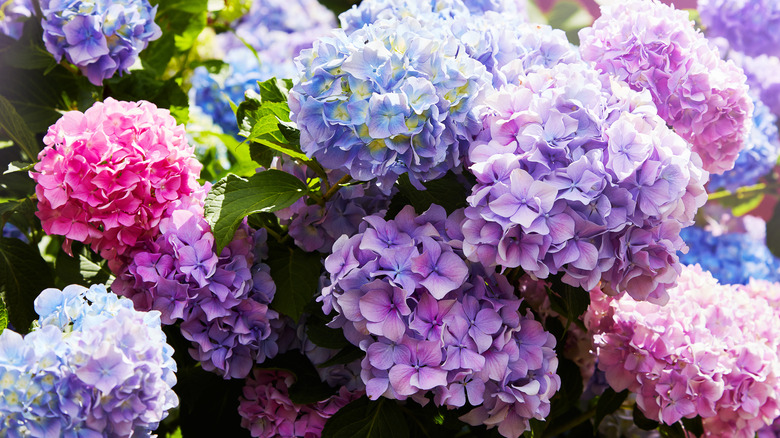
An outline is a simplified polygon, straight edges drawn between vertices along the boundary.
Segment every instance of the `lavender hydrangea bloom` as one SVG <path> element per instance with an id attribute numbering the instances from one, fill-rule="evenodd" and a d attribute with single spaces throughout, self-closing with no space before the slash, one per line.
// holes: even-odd
<path id="1" fill-rule="evenodd" d="M 522 62 L 504 67 L 515 81 L 488 97 L 482 133 L 469 149 L 470 170 L 476 178 L 463 224 L 465 256 L 488 266 L 519 267 L 538 278 L 561 272 L 566 283 L 590 289 L 603 280 L 611 294 L 627 291 L 636 299 L 663 302 L 680 268 L 675 254 L 684 244 L 677 234 L 680 228 L 692 224 L 694 213 L 707 200 L 703 185 L 707 177 L 696 154 L 691 153 L 685 141 L 666 127 L 657 114 L 648 92 L 635 92 L 619 81 L 607 81 L 584 63 L 559 64 L 551 68 L 522 69 Z"/>
<path id="2" fill-rule="evenodd" d="M 749 56 L 769 55 L 774 56 L 780 55 L 780 35 L 775 31 L 780 25 L 780 4 L 772 0 L 730 1 L 725 0 L 699 0 L 697 6 L 702 23 L 705 27 L 708 37 L 722 37 L 727 40 L 732 48 Z"/>
<path id="3" fill-rule="evenodd" d="M 550 411 L 549 399 L 560 387 L 554 348 L 555 340 L 530 313 L 523 315 L 519 312 L 521 300 L 515 296 L 505 277 L 487 271 L 480 265 L 466 262 L 461 249 L 463 236 L 460 231 L 464 211 L 459 210 L 448 217 L 441 207 L 434 205 L 419 217 L 408 205 L 392 221 L 369 215 L 363 231 L 351 237 L 343 236 L 334 244 L 333 252 L 325 261 L 330 283 L 319 298 L 326 313 L 336 312 L 330 326 L 343 328 L 346 338 L 366 352 L 361 374 L 369 398 L 421 399 L 426 392 L 432 391 L 436 405 L 452 408 L 463 407 L 467 402 L 476 408 L 462 418 L 471 424 L 497 425 L 502 436 L 516 437 L 529 427 L 529 418 L 544 418 Z"/>
<path id="4" fill-rule="evenodd" d="M 202 112 L 210 116 L 217 125 L 226 133 L 231 133 L 235 136 L 238 130 L 235 114 L 230 105 L 231 101 L 237 104 L 244 100 L 244 95 L 247 90 L 253 90 L 259 92 L 257 81 L 264 81 L 273 77 L 284 78 L 292 77 L 295 73 L 295 69 L 291 61 L 277 63 L 270 59 L 266 62 L 267 57 L 260 55 L 264 62 L 260 62 L 253 52 L 244 46 L 230 50 L 224 60 L 228 65 L 226 69 L 219 74 L 212 74 L 203 66 L 198 67 L 194 70 L 190 92 L 190 100 L 192 104 L 200 108 Z"/>
<path id="5" fill-rule="evenodd" d="M 104 79 L 112 77 L 117 71 L 124 73 L 134 64 L 140 51 L 146 48 L 148 42 L 161 37 L 161 30 L 153 21 L 157 8 L 151 6 L 147 0 L 124 0 L 118 1 L 96 0 L 42 0 L 40 5 L 43 15 L 42 23 L 46 48 L 58 61 L 63 57 L 80 68 L 93 84 L 101 85 Z"/>
<path id="6" fill-rule="evenodd" d="M 731 169 L 748 133 L 753 109 L 752 100 L 748 97 L 745 74 L 732 62 L 724 61 L 701 33 L 695 30 L 686 12 L 675 10 L 657 0 L 634 0 L 603 7 L 601 15 L 591 27 L 580 30 L 581 50 L 584 59 L 595 63 L 598 69 L 627 82 L 636 90 L 649 89 L 658 110 L 658 114 L 679 134 L 693 145 L 693 150 L 701 156 L 705 170 L 716 174 Z"/>
<path id="7" fill-rule="evenodd" d="M 732 51 L 728 53 L 728 58 L 734 61 L 737 65 L 743 69 L 747 77 L 747 82 L 752 92 L 757 94 L 762 103 L 766 105 L 775 116 L 780 116 L 780 77 L 776 73 L 780 68 L 780 57 L 763 55 L 755 57 L 746 56 L 737 52 Z"/>
<path id="8" fill-rule="evenodd" d="M 135 312 L 130 301 L 110 293 L 101 284 L 87 288 L 73 284 L 63 290 L 47 289 L 35 300 L 35 308 L 40 316 L 37 327 L 24 338 L 11 330 L 5 330 L 0 337 L 0 434 L 7 436 L 47 437 L 52 436 L 142 436 L 154 430 L 170 409 L 178 405 L 178 398 L 171 388 L 176 382 L 173 352 L 162 331 L 158 312 Z"/>
<path id="9" fill-rule="evenodd" d="M 31 18 L 34 14 L 34 7 L 31 0 L 9 0 L 0 5 L 0 33 L 8 36 L 17 40 L 21 37 L 25 20 Z"/>
<path id="10" fill-rule="evenodd" d="M 275 285 L 270 276 L 270 268 L 260 260 L 268 253 L 265 245 L 266 235 L 264 230 L 254 232 L 245 224 L 241 225 L 233 240 L 218 256 L 215 252 L 214 239 L 209 226 L 203 215 L 203 198 L 183 199 L 161 220 L 159 237 L 141 243 L 112 267 L 117 276 L 113 286 L 119 294 L 130 297 L 138 310 L 161 310 L 163 323 L 171 324 L 183 318 L 181 328 L 183 336 L 193 342 L 192 357 L 201 362 L 204 369 L 215 372 L 227 378 L 242 378 L 248 375 L 253 365 L 277 354 L 278 327 L 283 325 L 276 312 L 268 308 L 275 293 Z"/>
<path id="11" fill-rule="evenodd" d="M 482 65 L 473 59 L 458 55 L 460 46 L 454 38 L 445 38 L 422 25 L 420 21 L 410 17 L 382 21 L 363 28 L 347 36 L 342 30 L 316 41 L 313 49 L 302 51 L 296 62 L 301 74 L 289 97 L 292 119 L 301 129 L 301 148 L 308 156 L 316 158 L 327 168 L 344 170 L 358 181 L 376 180 L 379 188 L 388 193 L 399 174 L 407 173 L 412 181 L 435 179 L 460 164 L 463 151 L 469 138 L 478 131 L 475 108 L 491 79 Z"/>
<path id="12" fill-rule="evenodd" d="M 780 261 L 769 250 L 764 242 L 744 233 L 729 233 L 717 235 L 698 227 L 690 227 L 681 231 L 680 237 L 686 242 L 689 249 L 687 253 L 680 255 L 680 262 L 689 265 L 697 264 L 709 272 L 723 284 L 748 284 L 751 278 L 761 280 L 776 281 L 780 280 Z"/>
<path id="13" fill-rule="evenodd" d="M 768 174 L 774 167 L 780 155 L 780 138 L 778 134 L 777 119 L 760 100 L 754 100 L 755 108 L 753 118 L 753 126 L 748 137 L 745 148 L 740 152 L 735 163 L 734 169 L 725 172 L 721 175 L 712 175 L 709 184 L 710 190 L 722 188 L 733 191 L 740 187 L 757 184 L 760 178 Z"/>

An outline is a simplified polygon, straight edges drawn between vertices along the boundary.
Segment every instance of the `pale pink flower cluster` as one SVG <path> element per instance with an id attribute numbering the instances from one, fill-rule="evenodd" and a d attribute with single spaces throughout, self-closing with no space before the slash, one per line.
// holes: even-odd
<path id="1" fill-rule="evenodd" d="M 757 430 L 770 423 L 780 414 L 780 326 L 777 313 L 761 296 L 752 296 L 744 290 L 745 286 L 719 284 L 709 273 L 696 265 L 684 267 L 676 288 L 669 290 L 670 302 L 664 307 L 645 302 L 636 302 L 628 296 L 617 299 L 603 295 L 600 291 L 591 291 L 591 305 L 586 315 L 586 323 L 593 334 L 600 368 L 606 375 L 608 383 L 616 391 L 627 389 L 637 394 L 637 405 L 648 418 L 672 424 L 683 418 L 703 417 L 706 436 L 752 438 Z"/>
<path id="2" fill-rule="evenodd" d="M 242 419 L 241 425 L 250 431 L 253 437 L 269 438 L 276 437 L 294 437 L 313 438 L 320 437 L 326 421 L 344 406 L 362 395 L 362 391 L 351 392 L 342 386 L 337 394 L 317 403 L 302 405 L 294 403 L 290 398 L 288 390 L 295 382 L 294 376 L 286 370 L 254 369 L 253 376 L 247 379 L 240 402 L 238 411 Z"/>
<path id="3" fill-rule="evenodd" d="M 46 146 L 38 156 L 39 161 L 29 175 L 37 182 L 38 216 L 46 233 L 66 236 L 64 248 L 68 250 L 72 241 L 84 242 L 106 259 L 112 260 L 142 239 L 155 236 L 161 219 L 169 203 L 190 194 L 199 187 L 196 180 L 202 167 L 193 154 L 193 148 L 187 144 L 184 127 L 178 124 L 167 109 L 159 109 L 150 102 L 123 102 L 109 98 L 102 102 L 98 102 L 85 112 L 69 111 L 52 126 L 43 140 Z"/>
<path id="4" fill-rule="evenodd" d="M 677 10 L 656 0 L 626 0 L 602 7 L 602 14 L 591 27 L 580 31 L 582 58 L 594 63 L 598 69 L 627 82 L 634 90 L 649 89 L 660 116 L 693 146 L 693 150 L 701 156 L 706 171 L 719 174 L 732 168 L 739 152 L 743 148 L 751 124 L 753 104 L 748 94 L 747 78 L 741 69 L 732 62 L 722 60 L 717 49 L 711 46 L 703 34 L 695 29 L 686 12 Z"/>

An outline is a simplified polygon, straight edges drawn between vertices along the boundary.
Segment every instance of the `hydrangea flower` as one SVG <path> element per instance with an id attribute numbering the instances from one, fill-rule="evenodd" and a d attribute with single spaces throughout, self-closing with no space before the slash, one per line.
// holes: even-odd
<path id="1" fill-rule="evenodd" d="M 529 428 L 529 418 L 544 419 L 549 413 L 550 399 L 560 386 L 554 349 L 555 340 L 530 313 L 523 315 L 519 312 L 521 300 L 516 297 L 505 277 L 486 271 L 479 265 L 465 262 L 461 249 L 463 236 L 459 231 L 463 216 L 462 209 L 447 217 L 443 208 L 435 205 L 418 217 L 408 205 L 391 221 L 376 215 L 367 217 L 365 230 L 353 236 L 343 236 L 334 244 L 333 253 L 324 260 L 330 285 L 322 289 L 323 312 L 336 311 L 329 327 L 342 328 L 348 340 L 366 352 L 361 375 L 369 398 L 385 397 L 402 400 L 411 397 L 420 400 L 430 390 L 437 405 L 452 408 L 465 406 L 466 402 L 475 407 L 461 419 L 470 424 L 496 426 L 503 436 L 516 437 Z"/>
<path id="2" fill-rule="evenodd" d="M 0 5 L 0 33 L 18 40 L 22 36 L 24 21 L 30 18 L 34 15 L 34 7 L 31 0 L 9 0 Z"/>
<path id="3" fill-rule="evenodd" d="M 156 235 L 164 212 L 170 203 L 182 197 L 191 195 L 198 186 L 197 180 L 202 166 L 193 156 L 193 148 L 187 144 L 184 127 L 177 124 L 169 112 L 148 102 L 123 102 L 108 98 L 103 102 L 98 102 L 85 112 L 69 111 L 50 128 L 43 140 L 46 147 L 38 154 L 39 161 L 29 175 L 36 181 L 37 211 L 45 233 L 65 236 L 65 248 L 69 250 L 71 240 L 83 242 L 110 261 L 125 252 L 139 241 Z"/>
<path id="4" fill-rule="evenodd" d="M 679 11 L 656 0 L 632 0 L 603 7 L 602 14 L 591 27 L 580 30 L 581 50 L 584 59 L 595 63 L 598 69 L 627 82 L 636 90 L 649 89 L 658 110 L 658 114 L 693 146 L 693 150 L 701 156 L 706 171 L 719 173 L 732 168 L 749 131 L 753 105 L 748 95 L 745 74 L 732 62 L 721 60 L 717 49 L 711 47 L 705 37 L 694 28 L 685 11 Z"/>
<path id="5" fill-rule="evenodd" d="M 780 34 L 774 31 L 780 24 L 780 4 L 772 0 L 730 1 L 725 0 L 699 0 L 697 6 L 701 20 L 709 37 L 724 37 L 734 49 L 749 56 L 770 55 L 776 56 L 780 55 Z"/>
<path id="6" fill-rule="evenodd" d="M 28 239 L 25 233 L 18 228 L 14 225 L 9 222 L 3 226 L 2 231 L 2 238 L 13 238 L 21 240 L 26 243 L 28 243 Z"/>
<path id="7" fill-rule="evenodd" d="M 387 194 L 400 173 L 407 173 L 412 181 L 435 179 L 460 164 L 463 151 L 468 141 L 478 130 L 475 108 L 491 79 L 484 66 L 469 57 L 458 55 L 460 46 L 454 38 L 445 38 L 410 17 L 402 19 L 383 20 L 347 35 L 339 30 L 316 41 L 313 49 L 304 50 L 296 60 L 300 74 L 289 96 L 291 118 L 301 129 L 301 146 L 304 153 L 315 158 L 326 168 L 343 170 L 359 181 L 376 180 L 378 186 Z"/>
<path id="8" fill-rule="evenodd" d="M 695 211 L 707 200 L 703 185 L 707 178 L 697 154 L 691 153 L 686 142 L 667 127 L 657 114 L 648 92 L 635 92 L 616 79 L 605 84 L 597 72 L 581 62 L 527 70 L 509 63 L 504 70 L 514 81 L 488 97 L 483 121 L 484 129 L 469 149 L 470 170 L 476 178 L 465 214 L 463 251 L 469 259 L 487 266 L 518 267 L 538 278 L 562 272 L 565 283 L 591 290 L 600 280 L 609 294 L 629 293 L 636 299 L 664 303 L 666 287 L 672 286 L 680 268 L 675 253 L 684 245 L 678 234 L 680 228 L 692 224 Z"/>
<path id="9" fill-rule="evenodd" d="M 46 48 L 58 62 L 64 57 L 82 71 L 94 85 L 102 85 L 103 80 L 111 77 L 118 71 L 122 73 L 127 72 L 136 61 L 140 52 L 145 49 L 149 41 L 156 40 L 162 33 L 158 25 L 153 21 L 158 7 L 152 7 L 147 0 L 122 0 L 118 1 L 98 0 L 42 0 L 40 6 L 43 14 L 42 23 Z"/>
<path id="10" fill-rule="evenodd" d="M 690 227 L 681 231 L 680 236 L 686 243 L 689 249 L 687 254 L 680 254 L 680 262 L 689 265 L 698 264 L 723 284 L 746 284 L 752 279 L 775 281 L 780 281 L 780 261 L 770 251 L 763 240 L 758 240 L 746 233 L 728 233 L 716 235 L 709 231 L 698 227 Z"/>
<path id="11" fill-rule="evenodd" d="M 63 290 L 45 289 L 35 301 L 35 310 L 40 316 L 37 327 L 24 337 L 7 328 L 0 337 L 0 434 L 11 437 L 20 436 L 40 437 L 63 436 L 129 437 L 147 434 L 154 430 L 170 409 L 178 405 L 178 398 L 171 388 L 176 382 L 173 352 L 162 331 L 158 312 L 136 312 L 129 300 L 117 297 L 100 284 L 87 288 L 72 284 Z"/>
<path id="12" fill-rule="evenodd" d="M 780 116 L 780 76 L 773 73 L 780 70 L 780 57 L 763 55 L 756 57 L 749 57 L 736 52 L 732 51 L 728 53 L 728 58 L 734 61 L 745 72 L 750 90 L 758 95 L 760 100 L 766 105 L 775 116 Z"/>
<path id="13" fill-rule="evenodd" d="M 112 267 L 117 277 L 113 286 L 117 293 L 131 298 L 137 310 L 160 310 L 163 323 L 170 325 L 183 318 L 181 328 L 183 336 L 194 343 L 189 353 L 208 371 L 213 371 L 227 378 L 242 378 L 248 375 L 253 365 L 277 354 L 278 333 L 274 328 L 283 326 L 277 313 L 268 307 L 275 293 L 275 285 L 270 276 L 270 268 L 261 261 L 267 254 L 265 229 L 255 232 L 245 224 L 240 226 L 232 242 L 216 255 L 214 237 L 203 214 L 204 191 L 192 199 L 183 198 L 160 222 L 160 234 L 139 244 Z"/>
<path id="14" fill-rule="evenodd" d="M 737 286 L 721 285 L 709 274 L 697 266 L 687 266 L 683 270 L 676 288 L 669 291 L 671 298 L 666 306 L 637 302 L 628 297 L 616 298 L 606 297 L 597 291 L 591 292 L 591 305 L 586 315 L 586 323 L 593 334 L 597 351 L 599 368 L 605 371 L 608 382 L 615 391 L 628 390 L 637 394 L 637 405 L 648 418 L 670 424 L 685 418 L 702 417 L 707 436 L 750 437 L 780 414 L 778 399 L 780 395 L 780 327 L 777 323 L 778 314 L 763 298 L 753 297 Z"/>
<path id="15" fill-rule="evenodd" d="M 249 49 L 245 47 L 239 47 L 229 51 L 223 61 L 228 64 L 227 68 L 218 74 L 210 73 L 203 65 L 194 69 L 192 80 L 192 87 L 189 92 L 191 104 L 199 107 L 202 112 L 210 116 L 217 125 L 226 133 L 231 133 L 235 136 L 238 130 L 235 114 L 229 102 L 237 104 L 244 100 L 244 95 L 247 90 L 253 90 L 259 93 L 258 81 L 264 81 L 273 77 L 286 78 L 292 77 L 295 73 L 295 69 L 290 59 L 286 63 L 264 62 L 259 62 L 257 56 Z"/>
<path id="16" fill-rule="evenodd" d="M 343 235 L 355 235 L 364 217 L 373 214 L 383 215 L 389 206 L 392 197 L 384 194 L 370 183 L 355 184 L 343 187 L 322 205 L 314 203 L 310 205 L 302 198 L 289 207 L 275 212 L 276 216 L 280 219 L 280 224 L 288 227 L 288 232 L 297 246 L 307 251 L 318 251 L 330 254 L 334 242 Z M 293 160 L 275 157 L 271 167 L 292 174 L 308 184 L 313 179 L 317 177 L 316 173 Z M 344 175 L 342 171 L 327 171 L 330 184 L 336 184 Z M 390 195 L 395 193 L 394 188 Z"/>
<path id="17" fill-rule="evenodd" d="M 734 169 L 725 172 L 721 175 L 712 175 L 709 184 L 710 192 L 721 187 L 734 192 L 739 187 L 757 184 L 760 178 L 768 174 L 774 167 L 780 155 L 780 138 L 778 134 L 777 119 L 760 100 L 754 100 L 753 126 L 749 133 L 745 147 L 739 154 L 735 163 Z"/>
<path id="18" fill-rule="evenodd" d="M 360 392 L 351 392 L 342 386 L 338 393 L 320 402 L 304 405 L 295 404 L 290 398 L 288 390 L 295 381 L 295 377 L 287 371 L 277 370 L 255 369 L 252 376 L 248 378 L 244 387 L 238 410 L 239 414 L 242 418 L 241 426 L 248 429 L 253 437 L 265 438 L 280 437 L 320 437 L 326 421 L 340 409 L 360 396 Z"/>

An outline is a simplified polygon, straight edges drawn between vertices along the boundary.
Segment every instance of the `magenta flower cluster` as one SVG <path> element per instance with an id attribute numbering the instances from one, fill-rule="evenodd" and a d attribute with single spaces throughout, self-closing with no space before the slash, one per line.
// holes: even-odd
<path id="1" fill-rule="evenodd" d="M 337 239 L 343 235 L 355 235 L 364 217 L 374 214 L 384 215 L 389 205 L 392 196 L 385 195 L 371 182 L 350 185 L 343 187 L 321 205 L 302 198 L 289 207 L 275 212 L 282 226 L 287 225 L 289 235 L 293 238 L 296 245 L 306 251 L 317 251 L 330 254 L 333 245 Z M 291 174 L 308 183 L 317 177 L 316 173 L 306 166 L 289 159 L 276 157 L 271 167 Z M 335 184 L 346 174 L 337 170 L 327 171 L 329 183 Z M 392 188 L 391 195 L 395 193 L 395 188 Z"/>
<path id="2" fill-rule="evenodd" d="M 166 342 L 158 312 L 141 313 L 133 310 L 132 302 L 108 292 L 102 284 L 87 288 L 72 284 L 62 290 L 46 289 L 35 299 L 35 310 L 40 316 L 37 327 L 25 337 L 9 329 L 4 330 L 0 338 L 0 435 L 11 437 L 120 437 L 145 436 L 155 429 L 170 409 L 178 406 L 178 399 L 171 387 L 176 384 L 176 364 L 172 357 L 173 350 Z"/>
<path id="3" fill-rule="evenodd" d="M 451 407 L 475 406 L 463 419 L 473 425 L 497 426 L 503 436 L 516 437 L 529 427 L 529 418 L 543 419 L 549 414 L 550 399 L 560 387 L 560 379 L 556 373 L 558 361 L 554 351 L 555 339 L 530 314 L 523 316 L 519 311 L 521 301 L 503 276 L 487 272 L 479 265 L 466 263 L 461 250 L 460 223 L 463 219 L 462 210 L 447 216 L 443 208 L 435 205 L 418 217 L 408 205 L 391 221 L 375 215 L 367 217 L 365 230 L 351 237 L 343 236 L 335 243 L 332 254 L 324 261 L 332 283 L 322 291 L 323 310 L 327 313 L 336 310 L 335 317 L 329 325 L 342 328 L 347 338 L 367 353 L 362 362 L 362 376 L 368 396 L 373 399 L 383 396 L 396 399 L 414 398 L 423 400 L 426 393 L 432 391 L 436 405 Z"/>
<path id="4" fill-rule="evenodd" d="M 265 230 L 254 232 L 245 224 L 240 227 L 231 242 L 218 256 L 215 252 L 214 237 L 203 214 L 203 191 L 197 196 L 183 199 L 160 223 L 160 234 L 137 245 L 113 268 L 117 276 L 113 286 L 117 293 L 131 298 L 138 310 L 160 310 L 163 323 L 172 324 L 182 318 L 181 329 L 183 336 L 194 343 L 189 353 L 208 371 L 213 371 L 227 378 L 242 378 L 248 375 L 253 365 L 277 354 L 277 332 L 272 329 L 279 315 L 268 307 L 275 293 L 275 285 L 270 276 L 270 268 L 260 261 L 267 255 Z"/>
<path id="5" fill-rule="evenodd" d="M 602 14 L 591 27 L 580 30 L 581 50 L 584 59 L 595 63 L 598 69 L 629 83 L 633 89 L 649 89 L 658 108 L 658 114 L 693 146 L 693 150 L 701 156 L 706 171 L 718 173 L 731 169 L 750 129 L 753 105 L 749 96 L 744 73 L 732 63 L 721 59 L 717 49 L 710 46 L 706 38 L 694 28 L 685 11 L 679 11 L 656 0 L 630 0 L 603 7 Z"/>
<path id="6" fill-rule="evenodd" d="M 756 431 L 780 416 L 780 327 L 777 322 L 780 315 L 762 297 L 744 291 L 752 286 L 721 285 L 708 273 L 695 265 L 684 267 L 677 287 L 669 291 L 671 298 L 666 306 L 637 302 L 628 297 L 616 298 L 606 297 L 596 290 L 591 292 L 591 305 L 586 315 L 586 322 L 594 337 L 600 369 L 604 371 L 611 387 L 617 391 L 627 389 L 637 394 L 637 405 L 648 418 L 671 424 L 683 418 L 702 417 L 707 436 L 752 438 Z"/>
<path id="7" fill-rule="evenodd" d="M 248 378 L 244 387 L 238 410 L 242 420 L 241 425 L 250 431 L 251 436 L 261 438 L 288 437 L 315 438 L 320 436 L 327 420 L 343 407 L 360 396 L 360 392 L 351 392 L 342 386 L 338 393 L 318 403 L 303 405 L 294 403 L 290 398 L 288 390 L 295 382 L 295 378 L 290 372 L 279 370 L 255 369 L 252 376 Z"/>
<path id="8" fill-rule="evenodd" d="M 43 17 L 41 22 L 44 30 L 43 38 L 46 48 L 58 62 L 64 57 L 82 71 L 94 85 L 102 85 L 103 80 L 112 77 L 116 72 L 125 73 L 137 61 L 140 51 L 144 50 L 150 41 L 155 40 L 162 35 L 160 27 L 154 22 L 157 6 L 152 7 L 148 0 L 41 0 L 40 6 Z"/>
<path id="9" fill-rule="evenodd" d="M 83 242 L 110 261 L 123 254 L 141 240 L 155 236 L 164 213 L 170 203 L 182 197 L 191 195 L 198 186 L 197 179 L 202 166 L 193 156 L 193 148 L 187 144 L 184 127 L 177 124 L 169 112 L 148 102 L 123 102 L 108 98 L 103 102 L 98 102 L 85 112 L 69 111 L 52 126 L 43 140 L 46 146 L 38 156 L 39 161 L 29 175 L 37 182 L 38 216 L 46 233 L 66 236 L 65 247 L 69 250 L 71 240 Z"/>
<path id="10" fill-rule="evenodd" d="M 676 252 L 685 246 L 679 236 L 680 228 L 692 224 L 695 212 L 707 200 L 703 186 L 708 174 L 701 170 L 701 162 L 683 139 L 668 128 L 656 114 L 649 93 L 632 91 L 623 82 L 607 80 L 582 62 L 524 72 L 510 63 L 505 69 L 515 81 L 487 97 L 483 131 L 469 149 L 470 170 L 477 179 L 465 212 L 463 253 L 471 260 L 488 266 L 519 267 L 539 279 L 562 272 L 565 283 L 590 289 L 603 280 L 606 293 L 615 294 L 627 292 L 637 299 L 663 303 L 667 298 L 665 289 L 673 285 L 679 269 Z"/>
<path id="11" fill-rule="evenodd" d="M 348 35 L 339 30 L 315 41 L 313 49 L 303 50 L 296 61 L 300 74 L 289 96 L 291 118 L 301 128 L 301 149 L 310 157 L 316 158 L 325 168 L 345 171 L 358 181 L 375 180 L 379 188 L 388 194 L 399 175 L 406 173 L 413 182 L 435 179 L 458 166 L 468 141 L 478 130 L 476 107 L 480 102 L 483 92 L 490 87 L 491 78 L 483 65 L 467 56 L 458 56 L 463 48 L 454 37 L 444 37 L 413 17 L 378 21 Z"/>

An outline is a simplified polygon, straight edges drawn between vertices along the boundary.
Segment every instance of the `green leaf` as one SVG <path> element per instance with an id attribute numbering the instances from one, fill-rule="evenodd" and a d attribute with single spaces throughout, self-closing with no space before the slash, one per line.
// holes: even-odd
<path id="1" fill-rule="evenodd" d="M 35 163 L 28 163 L 16 161 L 12 161 L 8 166 L 8 170 L 7 170 L 2 174 L 8 174 L 18 172 L 27 172 L 33 170 Z"/>
<path id="2" fill-rule="evenodd" d="M 165 33 L 158 40 L 150 42 L 147 48 L 141 52 L 140 57 L 142 64 L 147 71 L 151 71 L 159 77 L 165 72 L 166 68 L 176 53 L 175 39 L 173 34 L 169 33 Z"/>
<path id="3" fill-rule="evenodd" d="M 282 102 L 286 103 L 290 88 L 285 81 L 273 77 L 273 78 L 258 83 L 260 91 L 261 100 L 266 103 L 271 102 Z"/>
<path id="4" fill-rule="evenodd" d="M 458 177 L 450 171 L 441 178 L 423 183 L 422 183 L 426 190 L 420 190 L 413 185 L 410 181 L 407 174 L 401 175 L 398 180 L 399 195 L 392 200 L 397 205 L 412 205 L 417 213 L 420 214 L 427 210 L 433 203 L 444 207 L 448 214 L 459 208 L 467 206 L 466 198 L 470 192 L 458 179 Z M 390 210 L 397 212 L 391 205 Z"/>
<path id="5" fill-rule="evenodd" d="M 629 394 L 629 390 L 624 390 L 617 394 L 613 389 L 608 387 L 600 397 L 599 397 L 596 408 L 596 413 L 594 419 L 595 424 L 593 429 L 597 430 L 602 420 L 608 415 L 618 410 L 622 404 L 627 398 Z"/>
<path id="6" fill-rule="evenodd" d="M 174 77 L 165 81 L 160 81 L 153 72 L 141 70 L 135 71 L 131 74 L 113 78 L 105 82 L 111 91 L 111 96 L 119 100 L 136 101 L 140 99 L 149 101 L 161 108 L 184 107 L 188 107 L 188 98 Z M 181 120 L 177 120 L 181 124 Z"/>
<path id="7" fill-rule="evenodd" d="M 325 316 L 322 311 L 320 306 L 310 306 L 307 310 L 308 315 L 306 321 L 306 335 L 309 340 L 318 346 L 336 350 L 344 348 L 351 345 L 344 336 L 343 330 L 330 328 L 326 325 L 332 318 Z"/>
<path id="8" fill-rule="evenodd" d="M 760 205 L 764 198 L 764 193 L 756 192 L 755 195 L 749 196 L 740 196 L 738 193 L 718 200 L 719 203 L 728 208 L 730 208 L 735 216 L 743 216 L 756 208 Z"/>
<path id="9" fill-rule="evenodd" d="M 694 434 L 697 438 L 702 436 L 704 433 L 702 418 L 701 416 L 697 416 L 691 419 L 683 417 L 681 420 L 685 430 Z"/>
<path id="10" fill-rule="evenodd" d="M 587 309 L 590 302 L 589 293 L 580 288 L 576 288 L 559 281 L 553 284 L 553 288 L 546 288 L 552 309 L 567 320 L 567 322 L 576 324 L 584 329 L 584 325 L 579 318 Z"/>
<path id="11" fill-rule="evenodd" d="M 654 430 L 659 427 L 659 423 L 656 421 L 648 419 L 641 411 L 636 404 L 633 409 L 632 415 L 634 423 L 639 429 L 647 431 Z"/>
<path id="12" fill-rule="evenodd" d="M 0 299 L 0 333 L 2 333 L 8 325 L 8 311 L 4 301 L 1 296 Z"/>
<path id="13" fill-rule="evenodd" d="M 296 247 L 284 246 L 269 240 L 269 257 L 265 262 L 270 268 L 272 277 L 276 285 L 276 293 L 271 304 L 271 308 L 298 321 L 306 306 L 319 291 L 319 278 L 321 271 L 322 263 L 320 254 L 315 252 L 306 252 Z"/>
<path id="14" fill-rule="evenodd" d="M 581 397 L 583 390 L 583 385 L 582 376 L 579 367 L 572 361 L 559 354 L 559 363 L 557 373 L 561 380 L 561 384 L 559 392 L 552 398 L 550 414 L 547 418 L 547 421 L 557 418 L 571 409 Z"/>
<path id="15" fill-rule="evenodd" d="M 322 432 L 322 438 L 409 438 L 409 433 L 405 418 L 395 401 L 383 398 L 373 402 L 364 396 L 352 402 L 340 410 L 327 421 Z"/>
<path id="16" fill-rule="evenodd" d="M 365 357 L 365 353 L 357 347 L 350 345 L 340 351 L 330 359 L 322 364 L 318 365 L 318 368 L 325 368 L 341 364 L 348 364 L 357 360 L 359 360 Z"/>
<path id="17" fill-rule="evenodd" d="M 230 174 L 213 185 L 205 201 L 205 216 L 211 226 L 217 246 L 217 255 L 231 241 L 240 222 L 247 216 L 253 213 L 264 212 L 273 212 L 290 206 L 307 192 L 306 184 L 294 176 L 278 170 L 268 170 L 258 173 L 246 179 Z"/>
<path id="18" fill-rule="evenodd" d="M 767 223 L 766 230 L 766 243 L 771 252 L 777 257 L 780 257 L 780 203 L 776 204 L 776 205 L 771 218 Z"/>
<path id="19" fill-rule="evenodd" d="M 306 404 L 315 403 L 326 399 L 334 394 L 337 391 L 322 381 L 315 367 L 311 364 L 310 360 L 297 351 L 289 351 L 264 362 L 261 367 L 267 369 L 279 369 L 287 371 L 293 374 L 295 378 L 295 382 L 289 387 L 288 392 L 292 401 L 299 404 Z"/>
<path id="20" fill-rule="evenodd" d="M 37 156 L 40 149 L 39 145 L 33 133 L 11 103 L 4 97 L 0 94 L 0 127 L 21 149 L 30 160 L 37 160 Z"/>
<path id="21" fill-rule="evenodd" d="M 21 333 L 27 332 L 33 320 L 37 318 L 33 305 L 34 300 L 42 290 L 54 286 L 53 275 L 49 266 L 41 256 L 37 248 L 27 244 L 18 239 L 0 238 L 0 286 L 4 291 L 10 322 L 17 331 Z"/>
<path id="22" fill-rule="evenodd" d="M 659 427 L 659 431 L 662 437 L 669 438 L 686 438 L 686 435 L 681 423 L 677 422 L 670 426 L 665 424 L 661 423 Z"/>

